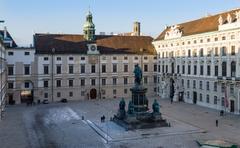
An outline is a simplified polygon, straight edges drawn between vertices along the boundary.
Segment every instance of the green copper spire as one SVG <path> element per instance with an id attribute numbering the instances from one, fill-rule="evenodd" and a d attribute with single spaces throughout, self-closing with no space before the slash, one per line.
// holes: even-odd
<path id="1" fill-rule="evenodd" d="M 84 34 L 84 38 L 89 41 L 94 41 L 95 39 L 95 26 L 92 20 L 92 15 L 90 11 L 89 11 L 86 17 L 86 22 L 84 23 L 83 30 Z"/>

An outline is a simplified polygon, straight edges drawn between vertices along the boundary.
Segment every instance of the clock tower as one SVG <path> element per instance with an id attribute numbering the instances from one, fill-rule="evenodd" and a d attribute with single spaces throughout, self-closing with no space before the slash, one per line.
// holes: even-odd
<path id="1" fill-rule="evenodd" d="M 95 39 L 95 26 L 92 20 L 92 13 L 89 11 L 86 17 L 86 22 L 84 24 L 83 28 L 83 32 L 85 40 L 90 41 L 94 41 Z"/>

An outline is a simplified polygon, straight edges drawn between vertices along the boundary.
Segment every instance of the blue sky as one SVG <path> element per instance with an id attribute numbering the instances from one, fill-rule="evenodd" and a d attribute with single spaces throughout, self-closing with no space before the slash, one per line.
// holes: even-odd
<path id="1" fill-rule="evenodd" d="M 207 15 L 208 14 L 212 14 L 240 7 L 240 0 L 0 0 L 0 19 L 6 20 L 4 24 L 0 24 L 0 29 L 6 26 L 18 44 L 22 46 L 28 45 L 32 43 L 32 36 L 34 33 L 59 33 L 82 34 L 82 27 L 85 20 L 85 16 L 90 6 L 90 10 L 92 11 L 97 33 L 102 32 L 116 32 L 114 33 L 128 32 L 132 31 L 132 26 L 134 21 L 140 21 L 143 35 L 149 35 L 156 37 L 163 29 L 165 25 L 170 25 L 199 18 Z"/>

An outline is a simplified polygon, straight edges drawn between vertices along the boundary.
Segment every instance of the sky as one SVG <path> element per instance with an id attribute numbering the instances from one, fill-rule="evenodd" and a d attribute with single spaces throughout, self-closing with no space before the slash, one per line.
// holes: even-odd
<path id="1" fill-rule="evenodd" d="M 5 24 L 0 24 L 0 29 L 3 29 L 3 26 L 7 26 L 8 30 L 11 34 L 19 46 L 28 46 L 33 43 L 33 33 L 54 33 L 77 34 L 82 34 L 83 26 L 87 12 L 88 12 L 89 8 L 93 15 L 93 20 L 96 27 L 96 33 L 103 32 L 109 33 L 112 32 L 116 33 L 131 32 L 133 28 L 133 22 L 137 21 L 141 22 L 141 30 L 144 35 L 149 35 L 155 38 L 161 33 L 166 25 L 172 25 L 200 18 L 208 15 L 212 15 L 221 12 L 226 11 L 240 7 L 240 0 L 0 0 L 0 20 L 5 20 Z"/>

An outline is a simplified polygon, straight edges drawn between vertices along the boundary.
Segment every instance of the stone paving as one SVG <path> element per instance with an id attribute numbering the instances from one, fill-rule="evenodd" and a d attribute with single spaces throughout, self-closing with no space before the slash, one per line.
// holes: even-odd
<path id="1" fill-rule="evenodd" d="M 170 121 L 173 127 L 169 128 L 160 128 L 148 130 L 127 131 L 110 122 L 109 120 L 117 111 L 120 99 L 108 100 L 95 100 L 71 102 L 64 104 L 60 103 L 56 103 L 45 105 L 38 105 L 31 107 L 26 107 L 25 105 L 7 106 L 4 120 L 0 122 L 0 148 L 9 148 L 16 147 L 20 148 L 37 147 L 52 147 L 87 147 L 97 147 L 130 148 L 134 147 L 143 148 L 147 147 L 154 148 L 197 148 L 196 139 L 224 139 L 236 143 L 240 145 L 240 116 L 229 114 L 220 118 L 218 111 L 190 104 L 180 103 L 179 102 L 171 104 L 169 100 L 161 100 L 156 97 L 160 102 L 161 107 L 160 109 L 164 117 Z M 107 138 L 97 132 L 89 123 L 93 124 L 104 134 L 110 136 Z M 100 122 L 100 117 L 105 114 L 107 122 L 103 123 Z M 215 120 L 219 119 L 219 127 L 215 127 Z M 153 99 L 149 99 L 149 104 L 152 104 Z M 81 120 L 83 115 L 85 120 Z"/>

